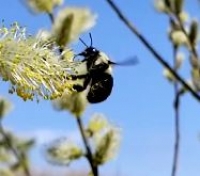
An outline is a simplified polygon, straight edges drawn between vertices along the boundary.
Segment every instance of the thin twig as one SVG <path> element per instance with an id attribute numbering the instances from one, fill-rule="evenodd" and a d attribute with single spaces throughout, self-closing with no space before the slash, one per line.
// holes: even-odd
<path id="1" fill-rule="evenodd" d="M 53 24 L 55 20 L 54 17 L 53 13 L 48 13 L 48 15 L 52 24 Z"/>
<path id="2" fill-rule="evenodd" d="M 81 133 L 81 134 L 85 147 L 87 153 L 86 156 L 88 160 L 88 162 L 89 162 L 94 176 L 98 176 L 98 167 L 95 165 L 94 165 L 92 153 L 90 147 L 86 136 L 85 133 L 81 118 L 79 117 L 75 118 L 77 119 L 78 126 Z"/>
<path id="3" fill-rule="evenodd" d="M 2 127 L 2 122 L 0 122 L 0 133 L 5 141 L 5 142 L 7 146 L 14 155 L 19 162 L 23 161 L 25 158 L 24 159 L 24 154 L 17 151 L 18 150 L 14 147 L 10 138 L 4 130 L 3 125 Z M 27 176 L 31 176 L 31 174 L 27 165 L 25 164 L 22 165 L 24 172 L 24 174 Z"/>
<path id="4" fill-rule="evenodd" d="M 171 176 L 176 176 L 178 164 L 179 153 L 180 139 L 180 127 L 179 123 L 180 119 L 179 115 L 180 99 L 180 93 L 178 83 L 176 80 L 174 83 L 174 97 L 175 95 L 174 102 L 174 106 L 175 118 L 174 116 L 175 124 L 175 135 L 174 152 L 173 156 L 172 171 Z M 175 45 L 173 48 L 174 64 L 174 70 L 177 71 L 177 59 L 176 61 L 177 53 L 177 48 Z"/>
<path id="5" fill-rule="evenodd" d="M 137 37 L 146 47 L 153 55 L 155 59 L 159 62 L 172 73 L 175 78 L 183 85 L 183 87 L 187 88 L 187 89 L 193 96 L 194 97 L 199 101 L 200 101 L 200 96 L 188 85 L 180 75 L 176 73 L 173 69 L 160 55 L 146 39 L 147 38 L 144 38 L 142 34 L 140 34 L 136 27 L 127 19 L 115 4 L 113 1 L 114 0 L 106 0 L 108 3 L 118 16 L 121 21 L 130 29 L 133 34 L 137 36 Z"/>
<path id="6" fill-rule="evenodd" d="M 98 167 L 95 165 L 94 165 L 92 153 L 90 147 L 86 136 L 84 131 L 83 124 L 81 118 L 82 117 L 76 117 L 78 126 L 81 133 L 81 134 L 84 144 L 87 154 L 86 152 L 86 156 L 91 167 L 93 175 L 96 176 L 98 176 Z M 52 25 L 55 21 L 53 13 L 50 13 L 48 14 L 50 19 L 52 23 Z M 62 47 L 60 47 L 59 49 L 60 55 L 63 52 L 64 48 Z"/>

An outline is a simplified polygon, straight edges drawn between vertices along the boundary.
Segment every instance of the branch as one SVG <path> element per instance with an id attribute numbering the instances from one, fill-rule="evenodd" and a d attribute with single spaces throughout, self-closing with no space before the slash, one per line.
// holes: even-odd
<path id="1" fill-rule="evenodd" d="M 94 166 L 93 157 L 91 150 L 86 136 L 85 133 L 82 122 L 80 117 L 76 117 L 79 129 L 81 133 L 81 134 L 85 147 L 87 153 L 86 156 L 88 160 L 88 162 L 89 162 L 94 176 L 98 176 L 98 168 L 95 164 Z"/>
<path id="2" fill-rule="evenodd" d="M 55 20 L 54 17 L 53 13 L 48 13 L 49 18 L 52 24 L 53 24 Z"/>
<path id="3" fill-rule="evenodd" d="M 175 136 L 174 151 L 173 157 L 172 170 L 171 176 L 176 176 L 178 164 L 179 153 L 180 143 L 180 127 L 179 108 L 180 94 L 181 96 L 180 92 L 176 92 L 178 93 L 175 95 L 174 105 L 175 115 Z"/>
<path id="4" fill-rule="evenodd" d="M 94 165 L 92 152 L 91 151 L 87 138 L 85 134 L 84 129 L 82 122 L 81 117 L 76 117 L 78 126 L 81 133 L 81 134 L 83 141 L 86 151 L 86 158 L 87 158 L 92 170 L 93 176 L 98 176 L 98 167 L 95 165 Z M 52 24 L 54 24 L 55 20 L 53 13 L 48 13 L 48 15 Z M 60 55 L 63 52 L 64 48 L 60 46 L 59 51 Z"/>
<path id="5" fill-rule="evenodd" d="M 178 83 L 176 80 L 174 83 L 174 97 L 175 95 L 174 102 L 174 106 L 175 118 L 174 116 L 175 124 L 175 135 L 174 152 L 173 156 L 172 171 L 171 176 L 176 176 L 178 164 L 179 153 L 180 139 L 180 128 L 179 123 L 180 119 L 179 112 L 180 102 L 180 98 L 181 92 L 179 90 Z M 174 64 L 174 70 L 177 71 L 177 63 L 176 59 L 177 53 L 177 48 L 175 45 L 173 48 Z"/>
<path id="6" fill-rule="evenodd" d="M 18 152 L 16 148 L 14 147 L 10 138 L 4 130 L 3 125 L 2 127 L 2 122 L 0 122 L 0 132 L 3 138 L 4 139 L 7 146 L 11 151 L 13 154 L 17 159 L 19 161 L 23 163 L 22 161 L 26 158 L 25 157 L 23 153 Z M 24 163 L 22 166 L 23 169 L 26 176 L 31 176 L 28 166 Z"/>
<path id="7" fill-rule="evenodd" d="M 144 38 L 142 34 L 140 34 L 136 27 L 127 19 L 115 4 L 112 0 L 106 0 L 111 7 L 118 16 L 121 21 L 130 29 L 133 34 L 137 36 L 137 37 L 145 46 L 153 55 L 156 60 L 162 64 L 160 65 L 162 65 L 169 70 L 172 74 L 183 86 L 183 87 L 187 88 L 187 89 L 193 96 L 195 98 L 199 101 L 200 101 L 200 96 L 188 85 L 180 75 L 176 73 L 173 69 L 158 53 L 148 41 Z"/>
<path id="8" fill-rule="evenodd" d="M 197 60 L 198 60 L 199 56 L 198 57 L 198 53 L 194 45 L 192 44 L 190 39 L 189 38 L 187 31 L 186 31 L 182 22 L 179 16 L 176 16 L 178 22 L 180 27 L 181 27 L 182 32 L 184 33 L 187 38 L 189 45 L 191 49 L 191 53 L 194 55 Z"/>

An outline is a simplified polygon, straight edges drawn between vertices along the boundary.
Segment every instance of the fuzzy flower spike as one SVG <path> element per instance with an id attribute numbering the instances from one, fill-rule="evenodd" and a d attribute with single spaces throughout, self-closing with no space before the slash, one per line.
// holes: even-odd
<path id="1" fill-rule="evenodd" d="M 0 28 L 0 75 L 4 81 L 11 81 L 12 87 L 10 93 L 16 92 L 18 96 L 22 97 L 25 100 L 32 100 L 35 96 L 38 100 L 39 95 L 46 99 L 54 99 L 62 95 L 64 91 L 70 91 L 72 84 L 67 78 L 69 74 L 70 67 L 69 62 L 63 63 L 66 61 L 60 61 L 59 56 L 56 51 L 56 48 L 52 48 L 52 42 L 48 41 L 49 40 L 45 41 L 40 37 L 27 36 L 26 29 L 21 27 L 16 23 L 11 26 L 10 29 L 4 27 Z"/>

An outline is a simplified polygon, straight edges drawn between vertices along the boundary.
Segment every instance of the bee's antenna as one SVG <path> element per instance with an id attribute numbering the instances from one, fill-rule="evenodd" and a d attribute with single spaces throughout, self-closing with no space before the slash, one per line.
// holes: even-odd
<path id="1" fill-rule="evenodd" d="M 83 45 L 85 45 L 88 49 L 88 46 L 80 37 L 79 39 Z"/>
<path id="2" fill-rule="evenodd" d="M 94 46 L 93 45 L 92 35 L 93 34 L 89 33 L 90 39 L 91 40 L 90 47 Z"/>

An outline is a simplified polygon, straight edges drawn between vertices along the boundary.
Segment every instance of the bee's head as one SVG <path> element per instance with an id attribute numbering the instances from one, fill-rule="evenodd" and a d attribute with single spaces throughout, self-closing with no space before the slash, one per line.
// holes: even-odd
<path id="1" fill-rule="evenodd" d="M 78 54 L 78 55 L 83 56 L 86 58 L 90 57 L 94 57 L 98 55 L 99 54 L 99 50 L 98 50 L 95 48 L 91 46 L 92 47 L 87 47 L 84 51 Z"/>
<path id="2" fill-rule="evenodd" d="M 82 52 L 78 54 L 78 56 L 82 56 L 85 57 L 86 60 L 90 58 L 94 58 L 95 57 L 99 54 L 99 50 L 98 50 L 92 46 L 93 43 L 91 33 L 89 33 L 90 38 L 91 42 L 89 47 L 80 37 L 79 39 L 81 42 L 82 43 L 86 46 L 86 49 Z"/>

